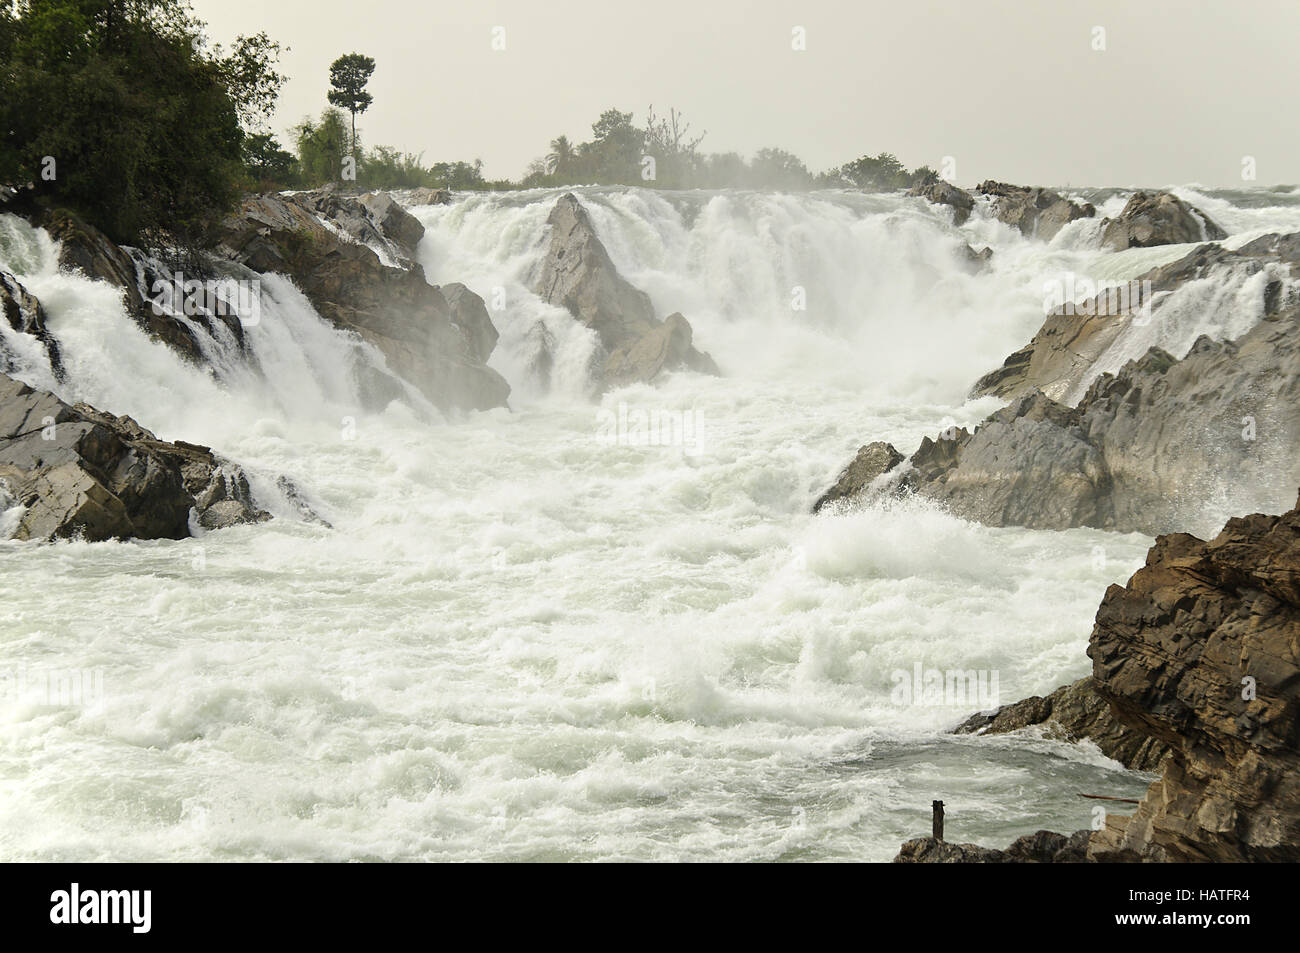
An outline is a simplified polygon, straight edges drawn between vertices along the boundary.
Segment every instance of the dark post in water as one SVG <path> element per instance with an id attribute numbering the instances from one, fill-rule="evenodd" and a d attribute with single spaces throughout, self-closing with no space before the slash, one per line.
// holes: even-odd
<path id="1" fill-rule="evenodd" d="M 932 838 L 938 841 L 942 841 L 944 834 L 944 802 L 935 799 L 932 803 Z"/>

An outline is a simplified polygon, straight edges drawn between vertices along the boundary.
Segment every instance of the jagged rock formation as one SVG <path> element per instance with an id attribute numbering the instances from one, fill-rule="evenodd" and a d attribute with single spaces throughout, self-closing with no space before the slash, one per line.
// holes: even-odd
<path id="1" fill-rule="evenodd" d="M 1002 734 L 1033 726 L 1041 726 L 1046 736 L 1072 742 L 1089 739 L 1107 756 L 1134 770 L 1156 771 L 1171 750 L 1166 743 L 1136 730 L 1117 719 L 1108 703 L 1096 692 L 1094 679 L 1087 677 L 1057 689 L 1045 697 L 1033 696 L 990 712 L 974 714 L 953 731 L 957 734 Z"/>
<path id="2" fill-rule="evenodd" d="M 651 380 L 661 372 L 686 368 L 716 375 L 717 369 L 710 356 L 694 349 L 690 323 L 678 313 L 663 322 L 656 319 L 650 297 L 621 277 L 596 233 L 587 213 L 572 192 L 560 197 L 547 220 L 553 234 L 534 289 L 546 302 L 566 308 L 574 318 L 597 332 L 604 354 L 601 382 L 604 386 Z"/>
<path id="3" fill-rule="evenodd" d="M 189 518 L 193 507 L 201 526 L 215 528 L 270 518 L 255 505 L 242 470 L 215 457 L 208 448 L 181 442 L 163 442 L 128 417 L 114 417 L 83 404 L 70 406 L 48 392 L 36 390 L 6 375 L 0 375 L 0 488 L 9 503 L 25 507 L 13 535 L 19 539 L 83 538 L 88 540 L 182 538 L 190 535 Z"/>
<path id="4" fill-rule="evenodd" d="M 47 329 L 45 311 L 39 300 L 32 296 L 16 278 L 7 272 L 0 271 L 0 314 L 13 330 L 29 335 L 42 346 L 56 379 L 63 375 L 61 354 L 57 340 Z M 4 342 L 0 339 L 0 373 L 14 370 L 13 356 L 6 353 Z"/>
<path id="5" fill-rule="evenodd" d="M 408 199 L 411 205 L 445 205 L 451 203 L 451 194 L 449 190 L 444 188 L 435 189 L 424 187 L 418 187 L 408 192 Z"/>
<path id="6" fill-rule="evenodd" d="M 993 212 L 999 220 L 1018 229 L 1023 235 L 1049 241 L 1068 223 L 1079 218 L 1095 216 L 1095 208 L 1091 204 L 1079 205 L 1048 189 L 1024 187 L 988 180 L 976 187 L 978 194 L 993 196 Z"/>
<path id="7" fill-rule="evenodd" d="M 1132 247 L 1147 247 L 1170 244 L 1213 241 L 1228 237 L 1227 233 L 1204 213 L 1168 192 L 1153 193 L 1138 191 L 1133 194 L 1118 217 L 1103 221 L 1102 246 L 1112 250 L 1121 250 Z"/>
<path id="8" fill-rule="evenodd" d="M 59 267 L 79 270 L 89 277 L 107 282 L 121 291 L 128 314 L 153 337 L 164 342 L 187 359 L 197 363 L 204 359 L 201 343 L 191 328 L 152 303 L 156 280 L 171 278 L 154 272 L 142 254 L 118 246 L 100 231 L 65 209 L 53 209 L 34 217 L 34 223 L 43 226 L 55 240 L 61 242 Z M 228 333 L 242 345 L 244 329 L 236 316 L 199 313 L 191 316 L 192 322 L 213 331 L 213 322 L 220 321 Z M 200 277 L 192 273 L 198 262 L 192 262 L 185 268 L 190 277 Z M 215 272 L 202 277 L 216 277 Z"/>
<path id="9" fill-rule="evenodd" d="M 1017 839 L 1005 850 L 990 849 L 971 844 L 955 844 L 928 837 L 909 840 L 903 844 L 898 855 L 894 858 L 893 863 L 1080 863 L 1085 861 L 1090 832 L 1084 829 L 1069 836 L 1045 830 L 1041 830 Z"/>
<path id="10" fill-rule="evenodd" d="M 270 194 L 247 197 L 238 211 L 224 222 L 218 253 L 255 271 L 289 274 L 323 317 L 339 327 L 354 331 L 384 354 L 390 367 L 443 409 L 484 409 L 505 405 L 510 389 L 503 377 L 483 364 L 495 338 L 481 325 L 486 312 L 480 299 L 474 308 L 467 298 L 476 296 L 461 285 L 454 289 L 455 309 L 441 290 L 426 281 L 422 267 L 413 263 L 385 264 L 371 245 L 392 251 L 395 257 L 415 239 L 412 216 L 376 200 L 373 204 L 386 210 L 382 217 L 374 217 L 365 203 L 329 190 L 289 195 Z M 354 239 L 342 237 L 323 223 L 322 216 Z"/>
<path id="11" fill-rule="evenodd" d="M 942 179 L 936 177 L 929 181 L 915 185 L 908 191 L 907 195 L 921 197 L 934 204 L 946 205 L 953 209 L 953 225 L 959 227 L 967 221 L 974 206 L 974 198 L 967 192 Z"/>
<path id="12" fill-rule="evenodd" d="M 1257 514 L 1230 520 L 1210 542 L 1181 532 L 1159 538 L 1126 586 L 1111 585 L 1100 605 L 1087 651 L 1094 663 L 1089 688 L 1110 707 L 1112 720 L 1155 746 L 1164 745 L 1163 770 L 1131 816 L 1108 814 L 1102 830 L 1064 835 L 1041 831 L 1003 851 L 920 838 L 904 843 L 897 862 L 1076 862 L 1079 844 L 1086 839 L 1086 860 L 1097 862 L 1294 862 L 1300 859 L 1300 499 L 1295 508 L 1280 517 Z M 1040 700 L 1030 699 L 1002 711 L 1036 718 Z M 1053 694 L 1078 694 L 1083 681 Z"/>
<path id="13" fill-rule="evenodd" d="M 972 434 L 963 427 L 924 441 L 888 486 L 889 492 L 911 492 L 946 504 L 956 515 L 989 525 L 1055 529 L 1083 526 L 1153 535 L 1182 528 L 1202 529 L 1206 503 L 1239 509 L 1282 508 L 1300 475 L 1300 309 L 1279 297 L 1278 310 L 1235 341 L 1219 342 L 1202 336 L 1181 361 L 1155 348 L 1117 373 L 1098 376 L 1074 409 L 1034 391 L 988 417 Z M 861 487 L 840 496 L 862 495 Z"/>
<path id="14" fill-rule="evenodd" d="M 1111 586 L 1099 609 L 1089 648 L 1096 688 L 1121 721 L 1173 747 L 1164 772 L 1131 817 L 1111 817 L 1089 844 L 1091 860 L 1196 861 L 1300 861 L 1300 501 L 1284 516 L 1253 515 L 1230 520 L 1211 542 L 1181 533 L 1159 538 L 1127 586 Z"/>
<path id="15" fill-rule="evenodd" d="M 1137 279 L 1138 295 L 1111 290 L 1077 303 L 1069 301 L 1049 315 L 1030 343 L 1007 358 L 1002 366 L 981 378 L 972 389 L 971 396 L 991 395 L 1007 398 L 1022 396 L 1036 389 L 1055 400 L 1062 400 L 1090 378 L 1095 363 L 1134 320 L 1159 320 L 1165 294 L 1189 282 L 1232 269 L 1244 275 L 1254 275 L 1271 264 L 1285 264 L 1293 274 L 1300 265 L 1300 233 L 1263 236 L 1232 252 L 1212 243 L 1198 247 L 1179 260 L 1153 269 Z M 1288 306 L 1280 279 L 1269 282 L 1264 297 L 1264 316 L 1272 317 Z"/>
<path id="16" fill-rule="evenodd" d="M 841 473 L 835 484 L 818 498 L 813 508 L 816 512 L 828 504 L 841 499 L 850 498 L 861 494 L 878 478 L 893 469 L 905 459 L 891 444 L 878 441 L 861 447 L 854 459 Z"/>

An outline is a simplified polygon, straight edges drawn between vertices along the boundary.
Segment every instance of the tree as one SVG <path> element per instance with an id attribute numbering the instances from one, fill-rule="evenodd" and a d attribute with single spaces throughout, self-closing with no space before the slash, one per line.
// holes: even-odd
<path id="1" fill-rule="evenodd" d="M 795 154 L 776 148 L 764 148 L 757 152 L 750 165 L 752 185 L 757 188 L 765 188 L 795 190 L 808 188 L 812 182 L 812 177 L 803 162 Z"/>
<path id="2" fill-rule="evenodd" d="M 271 108 L 283 78 L 273 69 L 280 47 L 262 35 L 238 40 L 234 52 L 204 49 L 202 27 L 183 0 L 25 0 L 17 17 L 7 8 L 0 37 L 0 181 L 35 184 L 40 202 L 71 208 L 119 242 L 170 244 L 198 241 L 204 228 L 233 205 L 243 170 L 241 150 L 248 124 Z"/>
<path id="3" fill-rule="evenodd" d="M 270 187 L 285 187 L 295 184 L 298 177 L 298 161 L 293 155 L 283 150 L 274 136 L 268 133 L 257 133 L 246 137 L 243 144 L 243 162 L 255 187 L 262 189 Z"/>
<path id="4" fill-rule="evenodd" d="M 330 104 L 347 110 L 351 115 L 351 141 L 354 154 L 356 149 L 356 114 L 364 113 L 374 99 L 365 88 L 375 68 L 375 62 L 372 58 L 354 52 L 340 57 L 331 64 L 330 71 L 331 88 L 328 94 Z"/>
<path id="5" fill-rule="evenodd" d="M 886 190 L 904 187 L 909 183 L 910 177 L 906 169 L 896 157 L 889 153 L 882 153 L 877 156 L 864 156 L 841 167 L 840 174 L 848 182 L 860 189 Z"/>
<path id="6" fill-rule="evenodd" d="M 304 118 L 294 130 L 300 168 L 306 185 L 313 187 L 341 180 L 343 162 L 348 153 L 347 130 L 343 113 L 338 109 L 327 106 L 316 123 L 309 117 Z"/>
<path id="7" fill-rule="evenodd" d="M 545 172 L 550 175 L 561 176 L 568 172 L 576 158 L 576 151 L 566 135 L 561 135 L 552 141 L 550 145 L 551 151 L 547 156 L 545 162 Z"/>

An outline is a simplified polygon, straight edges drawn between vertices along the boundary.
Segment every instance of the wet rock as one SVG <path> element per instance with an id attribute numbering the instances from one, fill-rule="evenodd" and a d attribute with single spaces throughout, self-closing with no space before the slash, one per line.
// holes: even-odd
<path id="1" fill-rule="evenodd" d="M 1227 232 L 1201 211 L 1168 192 L 1152 192 L 1138 191 L 1133 194 L 1118 218 L 1103 221 L 1102 246 L 1114 250 L 1171 244 L 1214 241 L 1227 237 Z"/>
<path id="2" fill-rule="evenodd" d="M 992 849 L 970 844 L 956 844 L 927 837 L 910 840 L 903 844 L 898 855 L 894 859 L 893 863 L 1078 863 L 1087 861 L 1086 852 L 1090 832 L 1085 830 L 1069 835 L 1041 830 L 1017 839 L 1005 850 Z"/>
<path id="3" fill-rule="evenodd" d="M 934 204 L 945 205 L 953 209 L 953 225 L 959 227 L 967 221 L 974 206 L 974 198 L 966 191 L 936 177 L 933 180 L 915 185 L 908 191 L 907 195 L 921 197 Z"/>
<path id="4" fill-rule="evenodd" d="M 719 372 L 711 357 L 696 350 L 692 344 L 692 329 L 688 321 L 679 313 L 674 313 L 657 326 L 652 328 L 630 346 L 616 349 L 606 361 L 603 376 L 607 386 L 615 387 L 637 382 L 653 382 L 663 371 L 683 368 L 717 376 Z"/>
<path id="5" fill-rule="evenodd" d="M 499 333 L 492 322 L 483 299 L 461 283 L 451 283 L 440 286 L 451 312 L 451 319 L 464 335 L 472 355 L 480 362 L 486 362 L 497 344 Z"/>
<path id="6" fill-rule="evenodd" d="M 1089 677 L 1058 688 L 1046 697 L 1033 696 L 990 712 L 974 714 L 954 730 L 954 734 L 1001 734 L 1040 725 L 1047 737 L 1073 742 L 1089 739 L 1106 755 L 1133 770 L 1156 771 L 1171 750 L 1167 744 L 1132 728 L 1115 717 L 1109 704 L 1096 692 L 1093 680 Z"/>
<path id="7" fill-rule="evenodd" d="M 444 205 L 452 203 L 450 190 L 443 188 L 434 189 L 425 187 L 419 187 L 410 191 L 409 196 L 410 205 Z"/>
<path id="8" fill-rule="evenodd" d="M 453 309 L 442 290 L 428 283 L 419 264 L 385 265 L 370 246 L 341 237 L 321 220 L 356 201 L 329 191 L 288 196 L 271 193 L 246 198 L 240 209 L 223 223 L 219 254 L 259 272 L 278 272 L 291 276 L 322 317 L 341 328 L 353 331 L 383 352 L 390 368 L 425 394 L 430 401 L 443 410 L 485 409 L 505 405 L 510 387 L 497 372 L 485 366 L 480 355 L 488 334 L 483 327 L 467 335 L 453 318 Z M 358 203 L 335 227 L 371 237 L 368 228 L 376 229 L 366 209 Z"/>
<path id="9" fill-rule="evenodd" d="M 596 332 L 605 353 L 603 387 L 650 380 L 661 372 L 684 368 L 709 373 L 718 373 L 712 358 L 694 349 L 689 322 L 678 313 L 662 323 L 656 319 L 650 297 L 621 277 L 597 235 L 586 211 L 573 193 L 567 193 L 558 200 L 547 220 L 553 232 L 535 289 L 546 302 L 565 308 L 573 317 Z"/>
<path id="10" fill-rule="evenodd" d="M 1095 209 L 1091 204 L 1079 205 L 1048 189 L 1023 187 L 989 180 L 977 185 L 976 192 L 993 197 L 993 213 L 1001 221 L 1016 228 L 1025 236 L 1050 241 L 1063 226 L 1074 220 L 1095 215 Z"/>
<path id="11" fill-rule="evenodd" d="M 182 442 L 162 442 L 129 417 L 117 417 L 83 404 L 69 405 L 48 392 L 37 390 L 7 375 L 0 375 L 0 479 L 8 496 L 25 508 L 13 533 L 16 539 L 83 538 L 87 540 L 181 538 L 189 536 L 189 514 L 199 495 L 209 488 L 222 465 L 208 448 Z M 246 482 L 242 483 L 243 502 L 252 505 Z M 224 508 L 219 521 L 228 526 L 229 514 Z M 220 501 L 235 499 L 228 493 Z"/>
<path id="12" fill-rule="evenodd" d="M 1096 691 L 1110 703 L 1118 720 L 1172 747 L 1164 772 L 1130 818 L 1112 818 L 1092 838 L 1088 855 L 1094 860 L 1193 861 L 1300 861 L 1300 502 L 1283 516 L 1254 515 L 1231 519 L 1210 542 L 1182 533 L 1158 538 L 1144 565 L 1124 586 L 1111 586 L 1101 604 L 1089 645 Z"/>
<path id="13" fill-rule="evenodd" d="M 57 340 L 47 327 L 45 311 L 39 300 L 32 296 L 16 278 L 7 272 L 0 271 L 0 315 L 14 331 L 29 335 L 37 341 L 44 350 L 52 371 L 57 380 L 62 380 L 63 372 L 61 353 Z M 12 361 L 5 355 L 3 341 L 0 339 L 0 371 L 14 370 Z"/>
<path id="14" fill-rule="evenodd" d="M 425 230 L 422 224 L 399 204 L 388 193 L 379 192 L 363 194 L 358 198 L 358 202 L 368 210 L 382 235 L 399 248 L 408 257 L 413 258 L 417 247 L 424 236 Z"/>
<path id="15" fill-rule="evenodd" d="M 893 469 L 906 459 L 889 443 L 877 441 L 861 447 L 854 459 L 841 473 L 835 484 L 818 498 L 813 507 L 814 512 L 835 501 L 859 495 L 879 477 Z"/>

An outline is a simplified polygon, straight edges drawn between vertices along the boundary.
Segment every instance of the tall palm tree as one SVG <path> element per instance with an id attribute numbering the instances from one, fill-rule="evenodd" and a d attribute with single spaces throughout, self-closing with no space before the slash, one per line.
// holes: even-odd
<path id="1" fill-rule="evenodd" d="M 550 142 L 551 151 L 546 158 L 546 167 L 548 174 L 557 175 L 563 174 L 571 165 L 576 156 L 576 152 L 572 144 L 564 134 Z"/>

